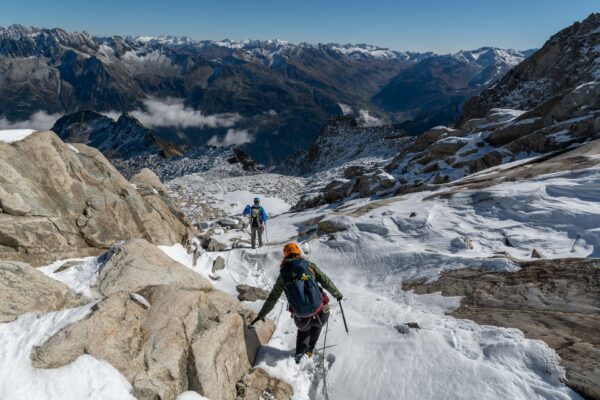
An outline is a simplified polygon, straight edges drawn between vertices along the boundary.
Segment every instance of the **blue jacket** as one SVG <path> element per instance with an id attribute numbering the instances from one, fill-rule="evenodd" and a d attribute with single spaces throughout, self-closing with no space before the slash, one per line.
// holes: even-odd
<path id="1" fill-rule="evenodd" d="M 265 223 L 267 220 L 267 215 L 263 207 L 261 206 L 259 206 L 259 215 L 260 221 L 261 223 Z M 253 206 L 247 205 L 244 210 L 243 212 L 243 216 L 249 216 L 251 212 L 251 210 Z"/>

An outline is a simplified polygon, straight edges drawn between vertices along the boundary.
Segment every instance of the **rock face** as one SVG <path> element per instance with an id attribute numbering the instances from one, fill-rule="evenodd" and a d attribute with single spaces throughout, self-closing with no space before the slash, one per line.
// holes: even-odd
<path id="1" fill-rule="evenodd" d="M 81 306 L 89 300 L 75 293 L 65 285 L 48 277 L 28 264 L 17 262 L 0 261 L 0 322 L 8 322 L 14 320 L 20 314 L 31 312 L 43 313 Z"/>
<path id="2" fill-rule="evenodd" d="M 137 186 L 138 190 L 141 188 L 151 189 L 156 190 L 158 194 L 164 195 L 167 194 L 167 190 L 158 177 L 154 172 L 147 168 L 143 168 L 142 170 L 135 175 L 130 179 L 131 183 Z"/>
<path id="3" fill-rule="evenodd" d="M 464 296 L 461 306 L 451 315 L 473 320 L 479 323 L 518 328 L 531 338 L 543 340 L 557 352 L 566 371 L 567 384 L 587 398 L 600 400 L 600 334 L 600 261 L 567 259 L 563 260 L 539 260 L 521 263 L 521 271 L 506 273 L 485 272 L 468 269 L 444 272 L 438 280 L 429 285 L 408 284 L 404 287 L 415 289 L 417 293 L 426 293 L 441 291 L 444 296 Z"/>
<path id="4" fill-rule="evenodd" d="M 244 377 L 238 386 L 238 399 L 243 400 L 265 399 L 280 400 L 287 400 L 291 399 L 293 392 L 292 387 L 288 384 L 267 374 L 262 368 L 256 368 Z"/>
<path id="5" fill-rule="evenodd" d="M 237 298 L 241 301 L 249 301 L 251 302 L 259 300 L 266 300 L 269 294 L 269 292 L 263 289 L 241 284 L 243 285 L 236 285 L 236 289 L 239 293 Z"/>
<path id="6" fill-rule="evenodd" d="M 169 258 L 155 246 L 142 239 L 134 239 L 115 246 L 101 258 L 102 264 L 94 287 L 99 302 L 93 306 L 87 317 L 64 328 L 41 345 L 32 350 L 31 357 L 33 365 L 38 368 L 58 368 L 72 362 L 84 353 L 108 362 L 123 374 L 133 386 L 133 395 L 140 400 L 174 399 L 182 392 L 192 390 L 212 399 L 234 400 L 237 396 L 238 384 L 250 370 L 259 347 L 268 341 L 275 328 L 271 321 L 259 322 L 254 330 L 247 327 L 256 314 L 243 308 L 235 298 L 213 288 L 209 282 L 191 270 Z M 33 273 L 42 274 L 29 266 Z"/>
<path id="7" fill-rule="evenodd" d="M 156 244 L 171 244 L 180 242 L 193 228 L 169 201 L 167 196 L 156 193 L 139 192 L 95 149 L 83 145 L 67 146 L 53 132 L 37 132 L 20 141 L 9 143 L 0 142 L 0 199 L 4 212 L 0 213 L 0 259 L 30 262 L 34 266 L 48 263 L 58 258 L 96 254 L 108 248 L 117 241 L 141 236 Z"/>
<path id="8" fill-rule="evenodd" d="M 361 126 L 353 116 L 346 115 L 337 117 L 327 122 L 322 128 L 307 152 L 302 153 L 298 156 L 289 158 L 279 169 L 286 173 L 305 174 L 318 172 L 363 158 L 386 158 L 391 157 L 413 140 L 401 129 L 393 125 L 375 126 Z"/>
<path id="9" fill-rule="evenodd" d="M 362 197 L 377 195 L 391 194 L 394 188 L 398 183 L 396 178 L 382 169 L 376 168 L 368 171 L 359 166 L 351 166 L 345 169 L 344 174 L 347 178 L 339 178 L 332 181 L 316 194 L 310 193 L 303 196 L 295 206 L 294 209 L 299 210 L 318 206 L 323 204 L 334 203 L 338 201 L 357 196 Z"/>
<path id="10" fill-rule="evenodd" d="M 102 257 L 107 259 L 100 268 L 98 278 L 94 286 L 101 296 L 105 297 L 122 291 L 134 292 L 150 285 L 174 285 L 181 287 L 203 290 L 212 290 L 212 285 L 198 274 L 173 260 L 155 246 L 142 239 L 134 239 L 121 244 L 115 245 Z"/>
<path id="11" fill-rule="evenodd" d="M 145 153 L 160 154 L 166 157 L 182 155 L 186 148 L 163 140 L 154 135 L 150 130 L 146 128 L 135 118 L 123 113 L 116 121 L 108 117 L 93 111 L 80 111 L 75 113 L 66 115 L 56 121 L 52 129 L 64 141 L 70 143 L 82 143 L 98 149 L 109 159 L 115 158 L 124 159 Z"/>
<path id="12" fill-rule="evenodd" d="M 136 293 L 151 305 L 147 309 L 134 300 L 125 292 L 114 293 L 96 305 L 88 317 L 67 327 L 33 350 L 31 356 L 33 365 L 38 368 L 56 368 L 69 364 L 82 354 L 88 354 L 107 361 L 122 373 L 132 384 L 134 396 L 139 399 L 159 399 L 172 400 L 180 393 L 187 390 L 194 390 L 210 398 L 232 400 L 236 398 L 236 384 L 249 371 L 260 342 L 257 333 L 250 330 L 246 325 L 251 317 L 250 312 L 242 309 L 237 301 L 222 292 L 178 288 L 174 286 L 159 285 L 146 287 Z M 266 331 L 269 337 L 275 327 L 271 323 L 261 323 L 258 329 Z"/>
<path id="13" fill-rule="evenodd" d="M 600 65 L 595 61 L 599 55 L 600 33 L 600 14 L 594 13 L 582 22 L 578 22 L 554 35 L 545 43 L 543 47 L 508 73 L 493 87 L 470 99 L 465 103 L 461 119 L 463 123 L 469 119 L 483 117 L 493 108 L 509 108 L 525 110 L 531 109 L 559 94 L 573 89 L 581 84 L 597 80 L 600 72 Z"/>

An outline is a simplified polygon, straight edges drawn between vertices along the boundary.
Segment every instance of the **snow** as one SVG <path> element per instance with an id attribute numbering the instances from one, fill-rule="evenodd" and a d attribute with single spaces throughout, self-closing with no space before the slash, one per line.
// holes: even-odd
<path id="1" fill-rule="evenodd" d="M 41 344 L 62 328 L 83 318 L 88 314 L 93 303 L 79 308 L 44 314 L 27 314 L 20 316 L 15 322 L 0 324 L 0 359 L 4 361 L 0 366 L 0 399 L 7 400 L 40 399 L 49 400 L 79 400 L 83 399 L 98 400 L 133 400 L 134 398 L 130 393 L 131 385 L 116 369 L 106 362 L 87 355 L 82 355 L 69 365 L 54 369 L 37 369 L 32 366 L 29 356 L 33 347 Z"/>
<path id="2" fill-rule="evenodd" d="M 177 397 L 177 400 L 211 400 L 193 391 L 187 391 L 182 393 Z"/>
<path id="3" fill-rule="evenodd" d="M 344 294 L 344 304 L 350 335 L 344 331 L 339 304 L 333 302 L 327 333 L 327 350 L 297 365 L 292 361 L 296 328 L 288 315 L 283 297 L 268 317 L 276 322 L 276 330 L 269 343 L 260 350 L 255 364 L 294 386 L 294 400 L 321 399 L 324 386 L 321 363 L 325 365 L 330 399 L 372 398 L 461 399 L 501 398 L 520 399 L 577 399 L 581 398 L 563 383 L 564 373 L 554 352 L 544 342 L 527 339 L 519 330 L 480 325 L 445 314 L 459 306 L 461 297 L 443 297 L 439 293 L 420 295 L 402 289 L 402 282 L 415 279 L 434 281 L 442 271 L 468 267 L 498 271 L 515 271 L 519 267 L 503 254 L 519 259 L 529 259 L 533 248 L 550 257 L 600 257 L 600 167 L 578 171 L 556 173 L 521 182 L 500 183 L 480 190 L 467 190 L 443 197 L 445 191 L 416 193 L 380 200 L 356 199 L 335 207 L 330 205 L 300 212 L 289 212 L 289 202 L 281 198 L 291 181 L 267 179 L 273 174 L 251 175 L 252 183 L 261 182 L 261 202 L 273 216 L 269 223 L 269 243 L 255 251 L 246 246 L 221 252 L 203 252 L 194 266 L 192 258 L 181 244 L 158 247 L 167 255 L 211 281 L 216 288 L 236 296 L 239 282 L 270 290 L 278 274 L 282 244 L 291 241 L 305 241 L 309 259 L 329 275 Z M 89 356 L 80 357 L 72 365 L 56 370 L 33 370 L 28 357 L 31 348 L 67 324 L 85 316 L 91 306 L 42 315 L 26 315 L 11 323 L 0 325 L 0 357 L 10 361 L 10 368 L 0 368 L 0 399 L 35 398 L 64 399 L 77 398 L 130 399 L 128 382 L 110 366 Z M 178 179 L 176 183 L 208 196 L 213 205 L 236 216 L 256 194 L 247 189 L 248 177 L 224 176 L 211 180 L 206 174 Z M 40 269 L 45 274 L 90 297 L 103 256 L 60 261 Z M 317 222 L 324 219 L 339 221 L 337 233 L 329 235 L 314 236 Z M 247 239 L 247 231 L 225 230 L 218 236 L 228 240 Z M 219 255 L 225 259 L 225 269 L 212 274 L 211 265 Z M 181 393 L 179 400 L 203 399 L 195 392 Z M 257 311 L 264 302 L 243 302 L 246 307 Z M 404 324 L 415 321 L 421 329 L 407 329 Z M 480 173 L 481 178 L 506 164 Z M 57 273 L 68 262 L 74 266 Z M 136 300 L 143 304 L 148 302 L 141 296 Z M 317 348 L 324 346 L 323 334 Z M 464 243 L 469 238 L 472 248 Z"/>
<path id="4" fill-rule="evenodd" d="M 19 141 L 24 139 L 36 131 L 37 130 L 31 129 L 11 129 L 7 130 L 0 130 L 0 142 L 12 143 L 13 142 Z"/>
<path id="5" fill-rule="evenodd" d="M 135 293 L 130 293 L 130 295 L 131 299 L 146 307 L 146 308 L 150 308 L 151 305 L 150 304 L 146 298 L 139 294 Z"/>
<path id="6" fill-rule="evenodd" d="M 254 197 L 259 197 L 261 205 L 269 214 L 276 215 L 289 211 L 292 206 L 279 198 L 264 196 L 247 191 L 234 191 L 225 193 L 215 196 L 216 200 L 221 202 L 223 205 L 223 209 L 229 214 L 237 215 L 242 213 L 246 205 L 252 205 Z"/>
<path id="7" fill-rule="evenodd" d="M 75 146 L 71 144 L 67 144 L 68 147 L 74 152 L 78 154 L 81 152 L 75 147 Z"/>
<path id="8" fill-rule="evenodd" d="M 93 298 L 94 294 L 91 288 L 97 277 L 103 261 L 103 257 L 89 257 L 80 259 L 70 259 L 58 261 L 47 266 L 38 269 L 48 276 L 65 284 L 75 291 L 88 297 Z M 60 272 L 55 272 L 68 262 L 76 264 Z"/>
<path id="9" fill-rule="evenodd" d="M 238 248 L 223 252 L 203 253 L 195 267 L 182 246 L 160 247 L 171 257 L 211 280 L 217 288 L 235 296 L 238 282 L 270 289 L 278 274 L 282 243 L 305 238 L 320 218 L 344 221 L 341 232 L 309 240 L 311 251 L 307 256 L 332 278 L 345 296 L 344 305 L 351 335 L 345 333 L 338 304 L 333 304 L 328 333 L 325 361 L 330 398 L 367 398 L 378 399 L 407 398 L 430 399 L 530 398 L 579 399 L 577 395 L 562 383 L 564 373 L 555 354 L 544 342 L 526 339 L 519 330 L 477 325 L 473 321 L 460 320 L 444 314 L 460 305 L 460 297 L 443 297 L 439 294 L 419 295 L 401 290 L 402 281 L 416 279 L 434 280 L 444 270 L 469 267 L 513 272 L 518 266 L 498 254 L 507 253 L 516 258 L 528 259 L 534 247 L 548 257 L 597 257 L 600 249 L 600 169 L 544 175 L 529 181 L 496 185 L 480 191 L 465 191 L 448 198 L 435 198 L 433 192 L 414 193 L 400 197 L 375 201 L 360 199 L 348 202 L 337 208 L 330 206 L 277 216 L 270 221 L 270 243 L 261 249 Z M 276 330 L 269 343 L 260 350 L 256 365 L 290 383 L 295 389 L 294 399 L 321 399 L 323 381 L 319 360 L 303 360 L 299 367 L 292 359 L 296 328 L 285 310 L 283 297 L 269 316 L 276 322 Z M 217 255 L 226 258 L 226 268 L 213 275 L 209 269 Z M 401 333 L 394 327 L 416 321 L 422 329 Z M 259 301 L 244 305 L 257 311 L 263 303 Z M 472 241 L 473 249 L 461 244 L 465 237 Z M 504 238 L 509 238 L 513 246 L 506 246 Z"/>

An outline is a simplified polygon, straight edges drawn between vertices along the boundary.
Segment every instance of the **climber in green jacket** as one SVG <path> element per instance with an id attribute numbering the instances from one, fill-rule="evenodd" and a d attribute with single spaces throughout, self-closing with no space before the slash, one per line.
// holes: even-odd
<path id="1" fill-rule="evenodd" d="M 295 359 L 298 364 L 304 354 L 310 357 L 319 338 L 322 328 L 327 322 L 329 315 L 329 298 L 322 288 L 326 289 L 338 301 L 344 297 L 328 276 L 321 271 L 315 264 L 302 258 L 299 246 L 295 243 L 290 243 L 284 246 L 284 258 L 281 264 L 280 273 L 274 286 L 259 313 L 251 325 L 265 318 L 270 311 L 274 308 L 282 293 L 285 292 L 294 321 L 298 329 Z"/>

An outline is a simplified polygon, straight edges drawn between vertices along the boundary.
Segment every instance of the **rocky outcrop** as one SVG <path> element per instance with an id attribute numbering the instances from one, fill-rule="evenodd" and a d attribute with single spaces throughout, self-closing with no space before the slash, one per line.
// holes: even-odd
<path id="1" fill-rule="evenodd" d="M 193 228 L 168 200 L 165 195 L 139 193 L 97 150 L 84 145 L 66 145 L 53 132 L 37 132 L 20 141 L 9 143 L 0 142 L 0 200 L 3 204 L 0 216 L 0 259 L 30 262 L 34 266 L 48 263 L 56 259 L 101 253 L 117 241 L 137 237 L 144 238 L 156 244 L 171 244 L 180 242 Z"/>
<path id="2" fill-rule="evenodd" d="M 30 312 L 43 313 L 81 306 L 90 300 L 75 293 L 65 285 L 48 277 L 29 265 L 18 262 L 0 261 L 0 322 L 8 322 L 14 320 L 19 315 Z"/>
<path id="3" fill-rule="evenodd" d="M 135 185 L 138 191 L 143 190 L 147 191 L 155 190 L 159 194 L 163 195 L 167 194 L 167 190 L 160 180 L 158 176 L 154 172 L 147 168 L 144 168 L 130 179 L 131 183 Z"/>
<path id="4" fill-rule="evenodd" d="M 392 192 L 397 183 L 396 179 L 392 175 L 381 169 L 367 170 L 360 166 L 351 166 L 345 169 L 344 174 L 346 178 L 339 178 L 332 181 L 316 194 L 312 193 L 303 196 L 295 206 L 294 209 L 299 210 L 315 207 L 323 204 L 334 203 L 347 198 L 389 194 Z"/>
<path id="5" fill-rule="evenodd" d="M 241 301 L 249 301 L 251 302 L 259 300 L 265 300 L 268 298 L 269 292 L 266 290 L 259 288 L 243 284 L 235 286 L 238 293 L 237 299 Z"/>
<path id="6" fill-rule="evenodd" d="M 134 239 L 121 244 L 115 245 L 102 257 L 105 261 L 100 268 L 98 277 L 94 287 L 102 298 L 122 291 L 133 292 L 152 285 L 170 285 L 201 290 L 212 290 L 212 284 L 195 272 L 173 260 L 155 246 L 142 239 Z"/>
<path id="7" fill-rule="evenodd" d="M 346 115 L 336 117 L 323 126 L 308 151 L 289 158 L 278 168 L 284 173 L 301 174 L 310 174 L 325 170 L 365 158 L 387 158 L 391 157 L 415 139 L 407 136 L 403 130 L 394 125 L 370 126 L 361 126 L 353 116 Z"/>
<path id="8" fill-rule="evenodd" d="M 457 317 L 470 319 L 479 323 L 518 328 L 528 337 L 543 340 L 557 352 L 566 371 L 567 384 L 587 398 L 600 400 L 600 337 L 597 333 L 600 328 L 600 262 L 596 260 L 567 259 L 563 260 L 540 260 L 520 263 L 522 269 L 516 272 L 504 273 L 467 269 L 445 272 L 433 284 L 425 285 L 417 283 L 405 284 L 404 289 L 413 289 L 418 293 L 442 292 L 443 296 L 464 296 L 460 307 L 451 314 Z"/>
<path id="9" fill-rule="evenodd" d="M 279 379 L 272 377 L 261 368 L 254 369 L 244 377 L 238 386 L 238 399 L 241 400 L 267 399 L 278 400 L 288 400 L 292 398 L 293 393 L 292 387 Z"/>
<path id="10" fill-rule="evenodd" d="M 123 114 L 116 120 L 93 111 L 80 111 L 66 115 L 57 120 L 52 129 L 64 141 L 70 143 L 82 143 L 98 149 L 108 158 L 126 159 L 141 154 L 160 154 L 164 156 L 182 156 L 186 147 L 173 144 L 157 137 L 147 128 L 142 125 L 137 119 L 127 114 Z"/>
<path id="11" fill-rule="evenodd" d="M 464 105 L 461 120 L 463 124 L 470 119 L 483 117 L 493 108 L 508 108 L 530 110 L 542 103 L 560 94 L 573 89 L 579 85 L 597 80 L 600 69 L 600 65 L 595 61 L 599 55 L 600 33 L 600 14 L 594 13 L 582 22 L 578 22 L 554 35 L 545 43 L 543 47 L 508 73 L 494 87 L 484 90 L 481 94 L 470 99 Z"/>
<path id="12" fill-rule="evenodd" d="M 127 292 L 119 292 L 112 294 L 95 306 L 88 317 L 67 327 L 33 350 L 31 356 L 33 365 L 38 368 L 56 368 L 69 364 L 81 355 L 88 354 L 108 362 L 123 374 L 132 384 L 134 396 L 140 400 L 157 398 L 171 400 L 183 391 L 193 390 L 213 399 L 235 399 L 237 394 L 236 383 L 242 379 L 254 361 L 254 356 L 261 343 L 259 333 L 246 327 L 253 315 L 241 307 L 237 301 L 224 293 L 214 290 L 207 291 L 180 288 L 173 285 L 147 286 L 135 293 L 147 301 L 147 308 L 131 298 Z M 261 323 L 256 327 L 268 338 L 275 327 L 269 322 Z"/>
<path id="13" fill-rule="evenodd" d="M 123 374 L 133 387 L 132 395 L 141 400 L 160 399 L 173 400 L 182 392 L 192 390 L 212 399 L 236 400 L 241 381 L 249 373 L 259 347 L 267 343 L 275 328 L 271 321 L 259 322 L 251 329 L 247 326 L 257 314 L 242 307 L 238 301 L 229 295 L 214 289 L 210 283 L 198 274 L 171 259 L 155 246 L 142 239 L 134 239 L 115 246 L 99 259 L 101 263 L 96 281 L 92 288 L 98 300 L 85 318 L 66 327 L 32 350 L 31 357 L 33 365 L 38 368 L 58 368 L 69 364 L 81 355 L 88 354 L 109 363 Z M 39 300 L 46 300 L 50 307 L 57 302 L 46 295 Z M 45 291 L 56 290 L 49 284 Z M 33 273 L 42 274 L 28 266 Z"/>

